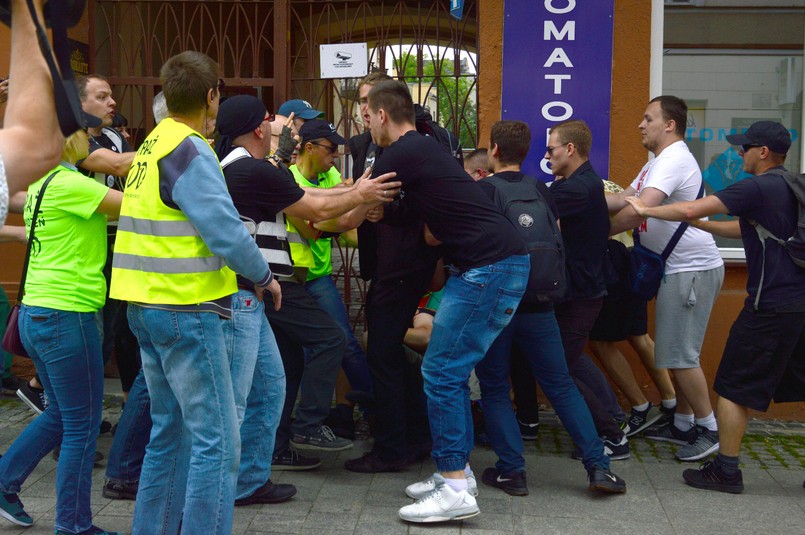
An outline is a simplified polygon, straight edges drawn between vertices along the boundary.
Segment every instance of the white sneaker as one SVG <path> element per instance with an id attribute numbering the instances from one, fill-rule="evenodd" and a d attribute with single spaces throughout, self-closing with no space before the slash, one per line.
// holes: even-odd
<path id="1" fill-rule="evenodd" d="M 434 474 L 420 482 L 414 483 L 406 487 L 405 492 L 408 497 L 417 500 L 423 498 L 435 490 L 440 484 L 446 484 L 444 479 L 439 473 Z M 468 493 L 473 497 L 478 496 L 478 488 L 476 479 L 473 472 L 467 475 Z"/>
<path id="2" fill-rule="evenodd" d="M 464 519 L 478 515 L 480 512 L 475 499 L 467 490 L 456 492 L 448 485 L 441 482 L 431 493 L 412 504 L 403 507 L 398 511 L 401 519 L 412 522 L 439 522 Z"/>

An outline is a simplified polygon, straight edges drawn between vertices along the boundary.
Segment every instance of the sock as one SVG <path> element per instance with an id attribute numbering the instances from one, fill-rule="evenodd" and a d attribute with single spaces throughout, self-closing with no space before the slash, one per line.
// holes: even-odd
<path id="1" fill-rule="evenodd" d="M 650 405 L 649 402 L 645 402 L 644 404 L 638 405 L 632 407 L 634 411 L 641 412 L 642 412 L 648 409 Z"/>
<path id="2" fill-rule="evenodd" d="M 678 429 L 683 431 L 687 431 L 695 425 L 694 418 L 694 414 L 681 414 L 677 412 L 674 415 L 674 424 Z"/>
<path id="3" fill-rule="evenodd" d="M 739 470 L 739 457 L 732 457 L 724 455 L 720 453 L 716 456 L 715 462 L 726 476 L 734 476 L 738 474 Z"/>
<path id="4" fill-rule="evenodd" d="M 468 483 L 466 478 L 456 479 L 448 478 L 444 478 L 445 482 L 456 492 L 460 492 L 468 489 Z"/>
<path id="5" fill-rule="evenodd" d="M 717 431 L 718 429 L 717 422 L 715 416 L 712 411 L 707 417 L 703 418 L 696 418 L 695 423 L 696 425 L 704 427 L 711 431 Z"/>
<path id="6" fill-rule="evenodd" d="M 665 399 L 661 401 L 662 406 L 667 409 L 672 409 L 676 407 L 677 403 L 676 397 L 671 399 L 665 400 Z"/>
<path id="7" fill-rule="evenodd" d="M 467 464 L 464 469 L 465 476 L 469 476 L 473 474 L 469 464 Z"/>

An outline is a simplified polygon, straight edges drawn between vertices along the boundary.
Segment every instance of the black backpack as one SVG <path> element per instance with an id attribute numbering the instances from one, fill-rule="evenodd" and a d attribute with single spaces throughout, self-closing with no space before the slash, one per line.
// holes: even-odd
<path id="1" fill-rule="evenodd" d="M 520 175 L 520 180 L 509 180 L 492 175 L 484 179 L 495 187 L 499 195 L 504 215 L 510 220 L 525 243 L 530 257 L 531 265 L 528 283 L 522 303 L 531 303 L 555 301 L 564 297 L 567 285 L 564 247 L 560 229 L 547 201 L 535 186 L 536 178 L 526 175 Z"/>
<path id="2" fill-rule="evenodd" d="M 463 168 L 463 154 L 460 140 L 451 132 L 434 121 L 429 111 L 418 104 L 414 104 L 415 118 L 415 125 L 417 130 L 420 134 L 432 137 L 438 141 L 459 163 Z"/>

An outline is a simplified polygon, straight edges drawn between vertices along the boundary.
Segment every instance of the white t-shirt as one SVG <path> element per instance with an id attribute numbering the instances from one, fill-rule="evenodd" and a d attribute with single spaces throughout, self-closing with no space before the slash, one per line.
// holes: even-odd
<path id="1" fill-rule="evenodd" d="M 631 185 L 635 190 L 638 197 L 645 188 L 652 187 L 664 192 L 667 197 L 662 204 L 695 200 L 702 184 L 702 175 L 695 159 L 684 142 L 680 140 L 667 147 L 655 158 L 646 164 Z M 716 268 L 724 264 L 711 234 L 689 226 L 674 249 L 666 263 L 666 274 L 689 271 L 701 271 Z M 639 227 L 641 244 L 660 255 L 680 223 L 650 218 Z"/>

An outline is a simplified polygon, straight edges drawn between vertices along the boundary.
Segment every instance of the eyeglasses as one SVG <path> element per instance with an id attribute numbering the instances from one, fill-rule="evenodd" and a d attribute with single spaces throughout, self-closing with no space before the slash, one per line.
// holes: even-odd
<path id="1" fill-rule="evenodd" d="M 217 86 L 216 86 L 219 91 L 220 91 L 225 88 L 226 84 L 224 79 L 220 78 L 219 78 Z"/>
<path id="2" fill-rule="evenodd" d="M 274 122 L 275 120 L 275 114 L 273 113 L 268 112 L 265 117 L 263 121 Z"/>
<path id="3" fill-rule="evenodd" d="M 309 142 L 313 145 L 314 145 L 325 148 L 326 149 L 332 154 L 336 153 L 339 149 L 338 145 L 327 145 L 319 143 L 311 142 Z"/>
<path id="4" fill-rule="evenodd" d="M 751 144 L 747 144 L 745 145 L 741 145 L 741 152 L 744 153 L 748 152 L 751 148 L 760 147 L 761 147 L 761 145 Z"/>
<path id="5" fill-rule="evenodd" d="M 548 146 L 546 147 L 546 151 L 549 156 L 552 156 L 553 151 L 558 148 L 561 147 L 568 145 L 570 142 L 566 143 L 565 143 L 555 146 Z"/>

